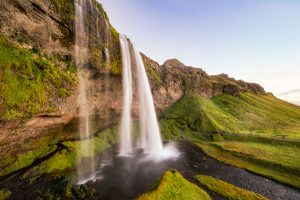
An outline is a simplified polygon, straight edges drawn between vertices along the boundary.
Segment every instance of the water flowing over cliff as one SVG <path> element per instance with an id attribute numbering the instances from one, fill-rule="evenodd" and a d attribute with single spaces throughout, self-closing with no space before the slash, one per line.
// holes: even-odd
<path id="1" fill-rule="evenodd" d="M 110 23 L 109 18 L 99 2 L 94 0 L 0 0 L 0 198 L 21 199 L 133 199 L 143 199 L 175 196 L 181 199 L 191 199 L 188 197 L 221 199 L 234 197 L 237 191 L 248 199 L 266 199 L 300 199 L 300 193 L 296 188 L 300 188 L 299 179 L 299 150 L 300 112 L 299 107 L 280 100 L 265 91 L 260 85 L 233 79 L 226 74 L 208 75 L 203 69 L 187 66 L 175 58 L 159 64 L 139 51 L 127 37 L 118 33 Z"/>
<path id="2" fill-rule="evenodd" d="M 132 69 L 129 45 L 129 41 L 124 35 L 120 36 L 120 40 L 122 52 L 123 77 L 123 108 L 120 129 L 120 155 L 129 155 L 132 151 L 133 146 L 132 145 L 132 127 L 131 112 L 133 95 L 132 82 Z"/>

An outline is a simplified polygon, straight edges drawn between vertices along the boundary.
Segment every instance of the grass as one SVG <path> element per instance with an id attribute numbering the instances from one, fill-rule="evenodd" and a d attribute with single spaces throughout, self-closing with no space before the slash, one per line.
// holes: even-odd
<path id="1" fill-rule="evenodd" d="M 269 94 L 262 95 L 258 94 L 243 93 L 239 96 L 235 97 L 224 94 L 217 96 L 210 100 L 197 95 L 189 94 L 183 97 L 169 108 L 163 114 L 160 121 L 161 131 L 165 140 L 187 140 L 197 144 L 210 156 L 228 164 L 248 170 L 275 180 L 279 182 L 299 188 L 300 186 L 300 159 L 299 161 L 300 145 L 300 109 L 299 107 L 280 100 Z"/>
<path id="2" fill-rule="evenodd" d="M 165 120 L 175 120 L 177 124 L 180 124 L 181 128 L 188 128 L 198 132 L 213 133 L 219 132 L 236 133 L 253 134 L 271 137 L 283 138 L 300 139 L 300 108 L 280 100 L 269 94 L 262 95 L 246 93 L 242 93 L 240 96 L 236 97 L 224 94 L 216 96 L 212 100 L 206 99 L 197 95 L 188 94 L 183 97 L 168 109 L 165 112 L 162 117 Z"/>
<path id="3" fill-rule="evenodd" d="M 162 132 L 162 136 L 165 141 L 176 140 L 186 140 L 193 141 L 206 140 L 204 137 L 206 136 L 196 131 L 190 130 L 183 121 L 179 120 L 169 119 L 168 120 L 162 119 L 164 120 L 160 120 L 160 131 Z"/>
<path id="4" fill-rule="evenodd" d="M 0 162 L 1 172 L 0 171 L 0 176 L 2 176 L 23 168 L 30 165 L 31 164 L 37 159 L 47 155 L 48 154 L 54 151 L 57 147 L 55 144 L 57 140 L 47 137 L 42 137 L 44 138 L 35 139 L 31 139 L 31 140 L 26 142 L 22 145 L 19 147 L 18 152 L 22 152 L 16 154 L 15 150 L 14 149 L 4 154 L 1 154 L 2 158 Z"/>
<path id="5" fill-rule="evenodd" d="M 228 95 L 221 95 L 214 97 L 212 101 L 216 105 L 224 111 L 234 117 L 240 121 L 240 125 L 238 131 L 240 133 L 253 133 L 263 135 L 267 135 L 275 137 L 296 138 L 300 138 L 300 109 L 299 107 L 286 102 L 280 100 L 270 94 L 264 95 L 253 94 L 247 93 L 242 93 L 239 97 L 235 97 Z"/>
<path id="6" fill-rule="evenodd" d="M 216 142 L 215 144 L 224 149 L 232 152 L 236 152 L 244 155 L 250 157 L 270 162 L 286 167 L 290 167 L 292 169 L 297 170 L 297 168 L 300 173 L 300 158 L 298 154 L 300 151 L 300 146 L 276 146 L 271 144 L 251 142 L 224 141 L 226 142 Z"/>
<path id="7" fill-rule="evenodd" d="M 267 200 L 267 198 L 261 195 L 255 193 L 251 191 L 240 188 L 231 184 L 218 179 L 214 178 L 210 176 L 202 175 L 198 175 L 194 177 L 201 183 L 201 184 L 205 186 L 210 190 L 215 192 L 226 198 L 227 198 L 231 200 Z"/>
<path id="8" fill-rule="evenodd" d="M 181 123 L 183 127 L 184 126 L 196 131 L 201 132 L 227 131 L 229 132 L 233 130 L 236 131 L 236 127 L 237 127 L 239 123 L 237 119 L 230 115 L 226 113 L 214 104 L 209 100 L 199 96 L 190 94 L 186 95 L 178 101 L 167 110 L 163 116 L 164 119 L 175 119 Z"/>
<path id="9" fill-rule="evenodd" d="M 205 153 L 214 158 L 220 161 L 237 167 L 246 169 L 250 171 L 264 176 L 275 180 L 282 183 L 298 188 L 300 188 L 300 184 L 299 179 L 300 176 L 299 171 L 300 170 L 296 171 L 288 167 L 268 161 L 265 161 L 261 159 L 256 159 L 251 156 L 243 154 L 244 153 L 235 152 L 221 148 L 216 145 L 208 143 L 198 143 L 198 145 Z M 299 152 L 294 152 L 295 156 Z M 265 155 L 267 156 L 268 151 Z M 261 155 L 264 156 L 263 152 Z M 280 148 L 277 149 L 280 150 Z"/>
<path id="10" fill-rule="evenodd" d="M 20 154 L 17 156 L 17 160 L 11 165 L 8 166 L 8 167 L 1 171 L 0 176 L 2 176 L 18 170 L 30 165 L 31 164 L 38 158 L 42 157 L 50 153 L 56 149 L 57 148 L 54 144 L 54 146 L 50 146 L 46 145 L 36 150 L 28 151 L 30 152 Z"/>
<path id="11" fill-rule="evenodd" d="M 62 98 L 70 95 L 73 88 L 76 84 L 76 75 L 74 72 L 67 70 L 61 68 L 59 63 L 60 61 L 55 58 L 49 58 L 49 56 L 42 55 L 39 53 L 33 53 L 33 51 L 26 49 L 17 47 L 10 43 L 4 36 L 0 35 L 0 96 L 2 100 L 2 104 L 0 101 L 0 119 L 9 120 L 30 117 L 38 113 L 51 111 L 55 105 L 55 101 L 59 95 Z"/>
<path id="12" fill-rule="evenodd" d="M 33 168 L 23 175 L 23 178 L 33 177 L 33 180 L 43 174 L 59 174 L 67 170 L 73 170 L 76 166 L 76 162 L 79 156 L 81 158 L 83 157 L 90 158 L 94 156 L 99 153 L 103 152 L 113 144 L 116 143 L 116 128 L 110 128 L 100 133 L 95 137 L 89 140 L 83 141 L 62 142 L 68 148 L 61 151 L 57 152 L 54 156 Z M 85 145 L 85 144 L 94 146 L 94 151 L 87 151 L 81 148 L 81 145 Z"/>
<path id="13" fill-rule="evenodd" d="M 11 191 L 7 189 L 1 189 L 0 192 L 0 200 L 4 200 L 11 196 Z"/>
<path id="14" fill-rule="evenodd" d="M 207 200 L 211 199 L 207 193 L 196 185 L 188 181 L 178 172 L 174 170 L 170 170 L 166 172 L 165 173 L 161 179 L 156 187 L 151 191 L 142 195 L 137 199 L 140 200 L 165 200 L 169 199 L 176 200 L 182 199 L 197 200 L 201 199 L 202 200 Z"/>

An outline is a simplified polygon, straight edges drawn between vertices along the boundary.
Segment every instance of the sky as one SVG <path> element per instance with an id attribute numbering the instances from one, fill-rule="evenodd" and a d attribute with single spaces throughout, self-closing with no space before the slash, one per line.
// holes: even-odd
<path id="1" fill-rule="evenodd" d="M 261 84 L 267 91 L 279 96 L 284 93 L 300 89 L 300 0 L 295 0 L 99 0 L 108 14 L 112 25 L 121 33 L 126 34 L 141 51 L 161 64 L 167 59 L 176 58 L 187 65 L 201 68 L 211 75 L 225 73 L 234 78 Z"/>

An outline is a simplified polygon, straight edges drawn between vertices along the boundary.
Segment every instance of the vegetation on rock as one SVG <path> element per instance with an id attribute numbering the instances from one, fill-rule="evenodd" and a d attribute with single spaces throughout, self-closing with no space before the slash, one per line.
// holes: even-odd
<path id="1" fill-rule="evenodd" d="M 166 172 L 165 173 L 159 182 L 158 182 L 156 187 L 151 191 L 142 195 L 137 199 L 140 200 L 161 200 L 170 199 L 177 200 L 182 199 L 197 200 L 201 199 L 202 200 L 210 200 L 211 198 L 206 192 L 196 185 L 188 181 L 178 172 L 174 170 L 170 170 Z"/>
<path id="2" fill-rule="evenodd" d="M 11 191 L 7 189 L 1 189 L 0 192 L 0 200 L 4 200 L 8 198 L 11 194 Z"/>
<path id="3" fill-rule="evenodd" d="M 44 174 L 52 174 L 50 173 L 60 174 L 67 170 L 74 170 L 76 163 L 76 156 L 83 157 L 92 157 L 96 154 L 100 153 L 104 151 L 112 145 L 116 143 L 116 128 L 111 128 L 99 133 L 94 137 L 89 140 L 91 141 L 70 141 L 61 143 L 67 148 L 56 153 L 55 155 L 31 169 L 23 175 L 23 178 L 27 178 L 31 177 L 36 178 Z M 87 151 L 89 152 L 83 151 L 81 153 L 80 148 L 81 142 L 86 142 L 93 143 L 95 147 L 95 151 L 93 152 Z"/>
<path id="4" fill-rule="evenodd" d="M 76 84 L 77 80 L 71 65 L 71 63 L 61 61 L 54 57 L 50 57 L 39 53 L 34 53 L 34 50 L 30 50 L 23 48 L 17 47 L 10 43 L 2 34 L 0 37 L 0 91 L 0 109 L 0 119 L 18 119 L 26 117 L 31 117 L 37 113 L 53 111 L 52 110 L 58 98 L 64 98 L 70 95 Z M 65 65 L 65 69 L 61 67 Z"/>
<path id="5" fill-rule="evenodd" d="M 43 138 L 38 138 L 34 140 L 26 141 L 25 141 L 23 145 L 21 145 L 17 148 L 11 149 L 8 151 L 4 152 L 0 154 L 1 157 L 0 166 L 1 171 L 0 176 L 3 176 L 10 173 L 23 168 L 30 165 L 31 164 L 37 159 L 45 156 L 56 150 L 57 147 L 56 144 L 58 140 L 48 137 L 41 137 Z"/>
<path id="6" fill-rule="evenodd" d="M 251 191 L 240 188 L 228 183 L 210 176 L 202 175 L 198 175 L 194 177 L 201 183 L 201 184 L 205 186 L 210 190 L 215 192 L 226 198 L 230 199 L 231 200 L 267 200 L 267 198 L 261 195 L 255 193 Z"/>

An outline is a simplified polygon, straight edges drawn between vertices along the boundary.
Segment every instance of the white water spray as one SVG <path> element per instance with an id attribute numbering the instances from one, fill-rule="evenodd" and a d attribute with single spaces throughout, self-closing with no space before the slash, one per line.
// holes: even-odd
<path id="1" fill-rule="evenodd" d="M 79 105 L 80 109 L 79 113 L 80 123 L 79 121 L 80 130 L 79 128 L 81 141 L 79 149 L 77 151 L 77 172 L 78 184 L 83 184 L 88 181 L 95 178 L 90 176 L 95 170 L 95 165 L 93 156 L 94 152 L 94 143 L 90 140 L 91 134 L 90 128 L 89 111 L 89 107 L 87 89 L 87 84 L 88 84 L 86 76 L 84 72 L 84 66 L 88 59 L 88 47 L 87 36 L 85 28 L 85 20 L 87 4 L 86 0 L 76 0 L 75 5 L 76 19 L 75 30 L 76 28 L 75 41 L 75 53 L 76 65 L 78 66 L 79 88 Z"/>
<path id="2" fill-rule="evenodd" d="M 132 91 L 132 76 L 131 61 L 129 43 L 128 39 L 124 35 L 120 36 L 120 42 L 122 53 L 123 76 L 123 92 L 124 90 L 123 99 L 123 109 L 121 121 L 120 132 L 120 152 L 119 152 L 121 156 L 125 156 L 130 154 L 132 150 L 132 146 L 131 127 L 132 126 L 131 121 L 131 111 L 133 94 Z"/>

